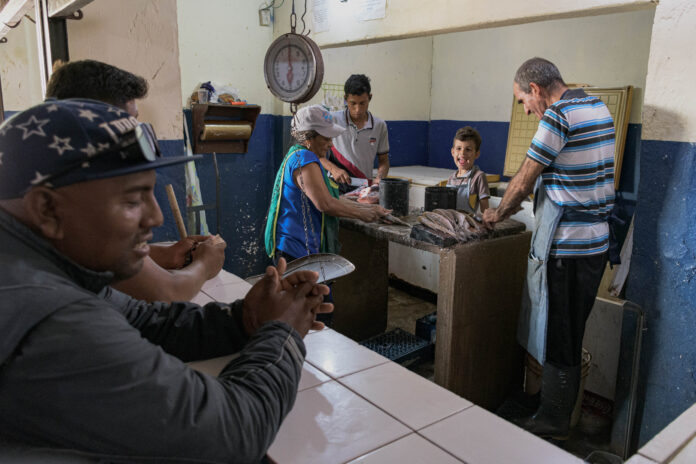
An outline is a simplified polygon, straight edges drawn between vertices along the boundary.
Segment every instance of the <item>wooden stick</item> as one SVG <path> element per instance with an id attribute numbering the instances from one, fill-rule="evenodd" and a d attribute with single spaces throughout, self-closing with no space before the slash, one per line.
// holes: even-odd
<path id="1" fill-rule="evenodd" d="M 176 198 L 173 188 L 171 184 L 167 184 L 165 188 L 166 190 L 170 206 L 178 229 L 181 240 L 187 238 L 187 232 L 184 223 Z"/>

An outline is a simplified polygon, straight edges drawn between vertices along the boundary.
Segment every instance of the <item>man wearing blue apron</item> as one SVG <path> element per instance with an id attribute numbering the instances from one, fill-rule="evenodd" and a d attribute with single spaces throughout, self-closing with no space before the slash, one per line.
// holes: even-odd
<path id="1" fill-rule="evenodd" d="M 528 260 L 527 279 L 518 328 L 518 341 L 543 366 L 541 404 L 534 415 L 515 420 L 518 425 L 539 436 L 563 439 L 568 438 L 570 418 L 579 390 L 582 342 L 586 320 L 590 313 L 605 266 L 609 240 L 607 218 L 614 205 L 614 127 L 612 118 L 605 104 L 598 98 L 590 96 L 580 89 L 568 89 L 555 65 L 543 58 L 533 58 L 524 62 L 515 74 L 513 92 L 519 104 L 523 104 L 527 114 L 534 113 L 541 121 L 521 167 L 509 185 L 499 207 L 486 210 L 483 219 L 488 228 L 518 211 L 521 201 L 534 191 L 535 226 Z"/>

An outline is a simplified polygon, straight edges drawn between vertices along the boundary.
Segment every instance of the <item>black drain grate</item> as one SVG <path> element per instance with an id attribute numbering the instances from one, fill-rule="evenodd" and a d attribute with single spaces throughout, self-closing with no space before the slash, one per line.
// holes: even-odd
<path id="1" fill-rule="evenodd" d="M 430 342 L 398 328 L 396 328 L 390 331 L 370 338 L 359 343 L 360 344 L 397 363 L 403 362 L 430 352 Z"/>

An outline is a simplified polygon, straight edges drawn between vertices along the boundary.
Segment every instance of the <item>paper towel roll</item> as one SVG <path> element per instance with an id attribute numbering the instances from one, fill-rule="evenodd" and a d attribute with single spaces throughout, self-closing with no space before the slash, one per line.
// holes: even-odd
<path id="1" fill-rule="evenodd" d="M 217 121 L 215 122 L 206 122 L 203 129 L 200 139 L 205 141 L 206 140 L 247 140 L 251 137 L 252 127 L 250 123 L 245 121 Z"/>

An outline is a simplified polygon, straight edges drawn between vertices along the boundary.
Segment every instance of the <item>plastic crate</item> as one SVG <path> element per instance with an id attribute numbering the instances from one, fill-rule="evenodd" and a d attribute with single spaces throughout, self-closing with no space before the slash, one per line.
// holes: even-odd
<path id="1" fill-rule="evenodd" d="M 434 312 L 416 320 L 415 335 L 426 340 L 435 345 L 436 339 L 436 323 L 437 319 L 436 312 Z"/>
<path id="2" fill-rule="evenodd" d="M 360 344 L 395 362 L 400 363 L 429 353 L 431 344 L 428 341 L 416 336 L 401 329 L 397 328 L 390 331 L 370 338 L 359 343 Z"/>

